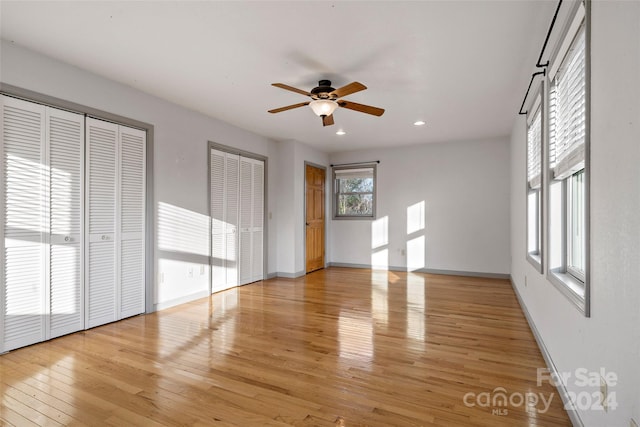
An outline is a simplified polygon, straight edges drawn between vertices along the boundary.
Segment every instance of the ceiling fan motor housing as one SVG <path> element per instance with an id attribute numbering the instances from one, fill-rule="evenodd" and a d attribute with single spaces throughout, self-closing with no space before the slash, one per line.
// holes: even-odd
<path id="1" fill-rule="evenodd" d="M 331 85 L 331 81 L 327 80 L 321 80 L 318 82 L 318 86 L 310 91 L 311 97 L 315 100 L 322 99 L 326 99 L 333 100 L 337 99 L 337 95 L 333 94 L 335 90 Z"/>

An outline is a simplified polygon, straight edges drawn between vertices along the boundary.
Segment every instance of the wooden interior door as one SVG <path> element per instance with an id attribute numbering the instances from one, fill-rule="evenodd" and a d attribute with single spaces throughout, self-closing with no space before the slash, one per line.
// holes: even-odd
<path id="1" fill-rule="evenodd" d="M 325 262 L 324 258 L 325 250 L 325 232 L 324 228 L 325 216 L 325 170 L 310 165 L 306 165 L 306 269 L 307 273 L 323 268 Z"/>

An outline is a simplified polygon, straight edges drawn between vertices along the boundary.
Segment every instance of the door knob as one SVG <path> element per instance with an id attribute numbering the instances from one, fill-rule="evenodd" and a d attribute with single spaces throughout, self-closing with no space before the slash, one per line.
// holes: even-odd
<path id="1" fill-rule="evenodd" d="M 310 225 L 307 221 L 306 224 L 306 226 L 309 226 Z"/>

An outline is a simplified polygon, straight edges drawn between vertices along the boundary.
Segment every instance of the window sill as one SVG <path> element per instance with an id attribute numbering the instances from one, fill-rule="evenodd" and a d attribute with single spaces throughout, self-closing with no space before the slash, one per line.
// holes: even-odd
<path id="1" fill-rule="evenodd" d="M 536 253 L 527 253 L 527 260 L 538 272 L 542 274 L 543 271 L 542 266 L 542 260 L 541 255 L 540 253 L 534 254 Z"/>
<path id="2" fill-rule="evenodd" d="M 590 316 L 588 307 L 589 307 L 585 290 L 586 288 L 585 284 L 571 275 L 565 272 L 550 270 L 547 277 L 550 281 L 577 309 L 587 317 Z"/>

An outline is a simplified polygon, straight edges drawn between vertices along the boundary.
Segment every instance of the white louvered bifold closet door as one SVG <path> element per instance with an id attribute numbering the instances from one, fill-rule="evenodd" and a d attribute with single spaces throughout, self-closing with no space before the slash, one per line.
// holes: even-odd
<path id="1" fill-rule="evenodd" d="M 48 191 L 49 199 L 49 257 L 48 261 L 50 333 L 46 338 L 53 338 L 84 329 L 84 289 L 82 277 L 83 227 L 83 174 L 84 152 L 84 116 L 47 107 L 47 138 L 49 173 Z"/>
<path id="2" fill-rule="evenodd" d="M 2 181 L 0 203 L 2 211 L 1 247 L 2 253 L 2 268 L 0 285 L 2 341 L 0 351 L 7 351 L 45 339 L 46 300 L 45 296 L 46 222 L 46 186 L 47 174 L 44 151 L 46 110 L 43 106 L 3 96 L 0 122 L 2 126 L 2 143 L 0 147 L 2 166 Z"/>
<path id="3" fill-rule="evenodd" d="M 87 287 L 87 327 L 92 327 L 145 312 L 145 166 L 146 132 L 139 130 L 99 120 L 87 118 L 87 220 L 88 224 Z"/>
<path id="4" fill-rule="evenodd" d="M 257 160 L 217 150 L 210 149 L 210 193 L 212 292 L 215 292 L 263 279 L 263 232 L 264 210 L 264 161 Z"/>
<path id="5" fill-rule="evenodd" d="M 86 220 L 88 224 L 88 248 L 85 259 L 86 277 L 86 324 L 88 328 L 117 320 L 116 302 L 118 298 L 116 282 L 117 272 L 115 239 L 116 235 L 116 201 L 118 168 L 117 161 L 118 125 L 90 118 L 86 119 L 86 147 L 87 153 L 86 170 L 87 192 L 86 203 L 87 207 Z"/>
<path id="6" fill-rule="evenodd" d="M 239 259 L 240 285 L 263 279 L 263 217 L 263 197 L 264 163 L 258 160 L 241 157 L 240 162 L 240 254 Z"/>
<path id="7" fill-rule="evenodd" d="M 225 197 L 224 216 L 225 228 L 224 232 L 225 238 L 225 271 L 226 275 L 224 288 L 230 288 L 238 285 L 238 225 L 239 203 L 239 156 L 227 153 L 225 154 Z"/>
<path id="8" fill-rule="evenodd" d="M 253 183 L 252 187 L 253 195 L 252 241 L 251 282 L 262 280 L 264 279 L 264 255 L 263 251 L 264 229 L 264 161 L 255 160 L 252 165 L 253 177 L 252 175 Z"/>
<path id="9" fill-rule="evenodd" d="M 240 160 L 240 208 L 239 225 L 240 229 L 239 236 L 239 285 L 251 283 L 252 247 L 253 203 L 253 193 L 252 164 L 251 159 L 242 157 Z"/>
<path id="10" fill-rule="evenodd" d="M 84 329 L 82 267 L 82 188 L 84 132 L 84 116 L 3 96 L 2 101 L 2 183 L 0 203 L 3 214 L 1 255 L 3 268 L 0 280 L 2 340 L 1 350 L 5 351 Z"/>
<path id="11" fill-rule="evenodd" d="M 210 150 L 210 204 L 211 226 L 211 267 L 212 293 L 226 288 L 226 257 L 224 208 L 225 204 L 225 153 L 217 150 Z"/>
<path id="12" fill-rule="evenodd" d="M 120 319 L 142 313 L 145 309 L 145 164 L 146 132 L 139 130 L 120 126 L 120 214 L 119 218 L 120 240 Z"/>
<path id="13" fill-rule="evenodd" d="M 145 306 L 145 166 L 146 132 L 26 101 L 0 96 L 0 172 L 2 176 L 0 183 L 0 256 L 2 263 L 0 274 L 0 352 L 10 350 L 144 312 Z"/>

